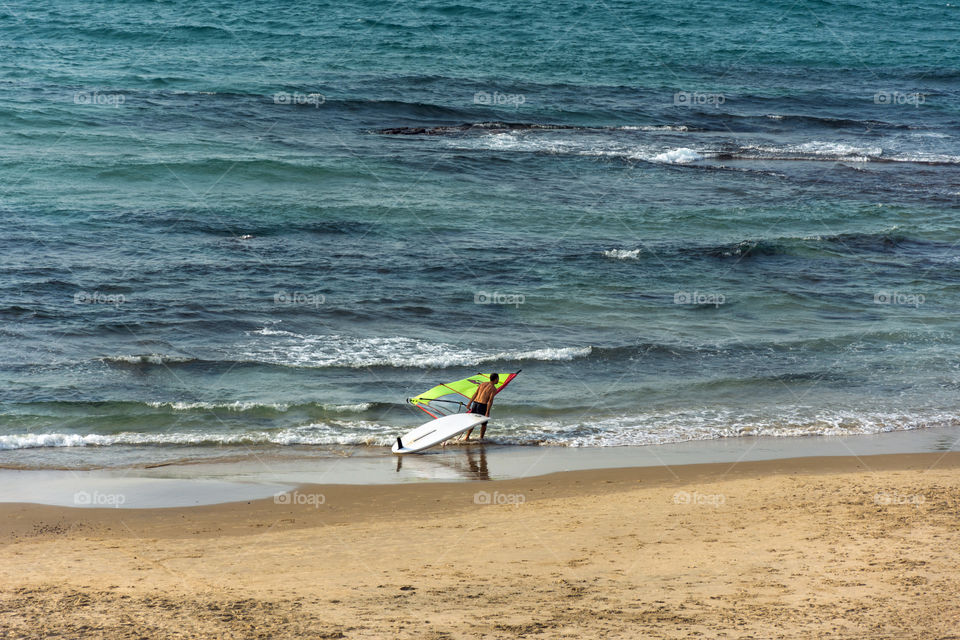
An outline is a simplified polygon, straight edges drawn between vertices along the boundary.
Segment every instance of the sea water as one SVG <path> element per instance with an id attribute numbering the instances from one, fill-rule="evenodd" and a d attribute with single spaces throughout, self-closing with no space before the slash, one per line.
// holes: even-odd
<path id="1" fill-rule="evenodd" d="M 495 403 L 489 437 L 500 444 L 579 446 L 641 445 L 727 437 L 845 435 L 957 425 L 960 159 L 960 8 L 953 3 L 783 2 L 407 2 L 156 2 L 90 3 L 60 0 L 4 5 L 0 64 L 0 465 L 53 467 L 141 464 L 184 457 L 255 454 L 262 447 L 380 447 L 425 418 L 404 400 L 440 382 L 484 371 L 524 371 Z"/>

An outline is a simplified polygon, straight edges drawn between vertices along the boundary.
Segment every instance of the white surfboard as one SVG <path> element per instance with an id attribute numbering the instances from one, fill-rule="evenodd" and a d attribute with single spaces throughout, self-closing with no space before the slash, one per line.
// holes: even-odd
<path id="1" fill-rule="evenodd" d="M 392 447 L 392 452 L 396 454 L 405 454 L 419 452 L 434 446 L 463 433 L 472 428 L 482 425 L 488 421 L 488 417 L 473 413 L 463 413 L 450 415 L 430 421 L 410 431 L 398 438 Z"/>

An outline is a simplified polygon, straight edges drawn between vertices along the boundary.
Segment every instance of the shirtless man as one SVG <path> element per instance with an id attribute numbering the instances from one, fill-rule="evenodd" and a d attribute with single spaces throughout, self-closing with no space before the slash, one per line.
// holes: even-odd
<path id="1" fill-rule="evenodd" d="M 499 377 L 497 373 L 491 373 L 489 382 L 485 382 L 479 385 L 476 390 L 468 405 L 468 411 L 489 417 L 494 398 L 496 394 L 496 387 Z M 483 440 L 487 425 L 485 422 L 481 427 L 480 440 Z M 472 428 L 466 432 L 463 441 L 468 440 L 473 429 Z"/>

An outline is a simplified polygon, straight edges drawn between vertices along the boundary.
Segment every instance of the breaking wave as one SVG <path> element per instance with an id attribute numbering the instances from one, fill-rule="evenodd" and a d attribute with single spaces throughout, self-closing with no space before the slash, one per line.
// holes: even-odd
<path id="1" fill-rule="evenodd" d="M 706 409 L 698 411 L 672 411 L 569 421 L 545 419 L 520 420 L 508 418 L 498 421 L 489 433 L 492 443 L 516 445 L 584 447 L 639 446 L 739 437 L 757 437 L 850 436 L 939 427 L 960 426 L 960 419 L 949 413 L 886 413 L 866 411 L 818 411 L 807 408 L 779 407 L 775 414 L 751 413 L 729 409 Z M 149 446 L 314 445 L 389 446 L 407 427 L 362 420 L 331 420 L 282 429 L 223 433 L 171 432 L 155 433 L 80 434 L 59 432 L 0 436 L 0 450 L 70 447 Z"/>
<path id="2" fill-rule="evenodd" d="M 246 360 L 286 366 L 316 368 L 338 367 L 355 368 L 388 367 L 439 368 L 535 360 L 542 361 L 566 361 L 591 355 L 591 346 L 577 347 L 547 347 L 538 349 L 491 352 L 445 343 L 435 343 L 408 337 L 368 338 L 340 335 L 305 335 L 265 327 L 252 333 L 256 336 L 274 338 L 269 340 L 254 340 L 241 355 Z"/>

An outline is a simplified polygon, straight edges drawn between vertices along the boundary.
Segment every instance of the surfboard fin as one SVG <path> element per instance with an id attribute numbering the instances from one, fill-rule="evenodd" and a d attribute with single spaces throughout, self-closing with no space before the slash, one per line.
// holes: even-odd
<path id="1" fill-rule="evenodd" d="M 397 441 L 398 449 L 400 449 L 404 448 L 403 444 L 400 437 L 397 437 Z"/>

